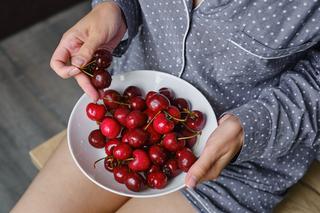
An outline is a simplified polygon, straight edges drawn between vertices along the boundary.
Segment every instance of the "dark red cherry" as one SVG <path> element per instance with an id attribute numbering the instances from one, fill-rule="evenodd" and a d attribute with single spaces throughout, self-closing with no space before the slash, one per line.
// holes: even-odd
<path id="1" fill-rule="evenodd" d="M 108 141 L 105 146 L 105 153 L 109 156 L 111 156 L 113 153 L 113 149 L 120 144 L 120 143 L 119 139 L 115 138 L 116 139 L 112 139 L 108 140 Z"/>
<path id="2" fill-rule="evenodd" d="M 125 135 L 126 139 L 130 146 L 134 147 L 135 148 L 141 147 L 141 146 L 145 145 L 148 139 L 148 133 L 146 131 L 136 128 L 138 129 L 135 129 L 129 130 L 127 134 Z M 124 140 L 123 142 L 125 142 Z"/>
<path id="3" fill-rule="evenodd" d="M 137 96 L 142 96 L 142 94 L 141 89 L 135 86 L 130 86 L 128 87 L 127 87 L 123 93 L 123 95 L 125 98 L 129 98 Z"/>
<path id="4" fill-rule="evenodd" d="M 104 49 L 99 49 L 94 53 L 94 57 L 96 62 L 96 66 L 100 68 L 105 68 L 109 67 L 112 61 L 112 55 L 108 50 Z"/>
<path id="5" fill-rule="evenodd" d="M 149 156 L 153 164 L 155 164 L 160 166 L 164 164 L 167 158 L 167 155 L 165 150 L 161 146 L 157 145 L 152 145 L 149 149 Z"/>
<path id="6" fill-rule="evenodd" d="M 188 139 L 186 139 L 186 147 L 191 149 L 195 144 L 197 141 L 197 137 L 198 139 L 197 135 L 194 135 L 196 134 L 192 132 L 185 128 L 183 128 L 178 132 L 180 133 L 182 137 L 187 137 L 194 136 Z"/>
<path id="7" fill-rule="evenodd" d="M 157 94 L 157 92 L 153 91 L 149 91 L 146 96 L 145 99 L 146 101 L 148 99 L 155 94 Z"/>
<path id="8" fill-rule="evenodd" d="M 174 99 L 175 97 L 173 90 L 169 88 L 164 87 L 160 89 L 159 88 L 159 93 L 167 97 L 171 103 Z"/>
<path id="9" fill-rule="evenodd" d="M 148 155 L 145 151 L 140 149 L 137 149 L 133 151 L 132 155 L 134 159 L 135 160 L 130 161 L 130 162 L 128 165 L 131 170 L 137 172 L 145 171 L 150 168 L 151 164 L 151 163 L 150 159 Z"/>
<path id="10" fill-rule="evenodd" d="M 180 136 L 176 133 L 172 132 L 165 135 L 162 142 L 164 147 L 168 150 L 172 152 L 175 152 L 183 148 L 184 148 L 186 143 L 184 139 L 179 139 L 178 137 Z"/>
<path id="11" fill-rule="evenodd" d="M 178 163 L 177 159 L 173 158 L 171 159 L 170 159 L 163 165 L 162 170 L 166 175 L 170 178 L 174 177 L 178 175 L 182 172 L 178 165 Z"/>
<path id="12" fill-rule="evenodd" d="M 95 71 L 94 70 L 93 77 L 91 78 L 91 82 L 96 89 L 103 89 L 109 87 L 111 83 L 112 79 L 112 78 L 108 71 L 107 71 L 103 69 L 100 69 Z"/>
<path id="13" fill-rule="evenodd" d="M 204 114 L 201 112 L 197 110 L 193 110 L 195 111 L 192 111 L 188 118 L 186 122 L 187 127 L 195 131 L 200 131 L 204 128 L 206 120 Z"/>
<path id="14" fill-rule="evenodd" d="M 174 123 L 178 123 L 181 118 L 181 114 L 179 110 L 176 106 L 169 106 L 168 110 L 167 111 L 170 116 L 172 116 L 172 119 Z"/>
<path id="15" fill-rule="evenodd" d="M 129 175 L 129 170 L 127 166 L 125 165 L 122 165 L 115 167 L 113 170 L 114 177 L 116 181 L 123 184 L 123 182 L 124 184 L 127 178 L 128 173 Z"/>
<path id="16" fill-rule="evenodd" d="M 183 148 L 179 153 L 179 155 L 177 159 L 179 168 L 183 171 L 185 172 L 189 172 L 188 171 L 193 164 L 197 159 L 196 157 L 190 149 L 186 148 Z"/>
<path id="17" fill-rule="evenodd" d="M 137 127 L 142 127 L 146 124 L 147 120 L 147 115 L 140 111 L 136 110 L 134 110 L 127 115 L 126 120 L 126 127 L 130 129 L 139 128 Z"/>
<path id="18" fill-rule="evenodd" d="M 146 100 L 147 107 L 153 112 L 156 113 L 160 111 L 165 110 L 169 107 L 170 104 L 168 98 L 167 98 L 163 95 L 156 93 Z"/>
<path id="19" fill-rule="evenodd" d="M 127 116 L 130 112 L 130 110 L 126 107 L 121 107 L 117 108 L 114 112 L 114 117 L 121 125 L 125 126 L 126 124 L 126 120 Z"/>
<path id="20" fill-rule="evenodd" d="M 106 111 L 105 107 L 102 105 L 94 103 L 89 103 L 86 108 L 86 112 L 88 117 L 92 120 L 96 121 L 100 121 L 105 117 Z"/>
<path id="21" fill-rule="evenodd" d="M 160 142 L 161 138 L 161 134 L 160 134 L 154 130 L 153 126 L 151 125 L 150 124 L 146 131 L 149 133 L 149 140 L 147 142 L 148 145 L 156 144 L 156 143 Z"/>
<path id="22" fill-rule="evenodd" d="M 116 138 L 119 134 L 121 130 L 121 125 L 114 119 L 110 117 L 106 117 L 102 122 L 100 125 L 100 129 L 103 135 L 110 139 Z"/>
<path id="23" fill-rule="evenodd" d="M 117 161 L 112 158 L 105 158 L 104 161 L 104 165 L 105 169 L 111 172 L 113 172 L 113 170 L 117 165 Z"/>
<path id="24" fill-rule="evenodd" d="M 91 131 L 91 132 L 88 137 L 88 140 L 91 145 L 96 148 L 104 148 L 106 143 L 106 139 L 104 135 L 103 135 L 99 129 L 98 129 Z"/>
<path id="25" fill-rule="evenodd" d="M 167 184 L 167 177 L 164 173 L 160 171 L 161 172 L 153 172 L 148 174 L 147 177 L 147 181 L 148 185 L 152 188 L 160 189 L 164 188 Z"/>
<path id="26" fill-rule="evenodd" d="M 155 114 L 155 113 L 148 109 L 147 108 L 144 112 L 145 115 L 146 113 L 147 117 L 147 121 L 150 121 L 154 118 Z"/>
<path id="27" fill-rule="evenodd" d="M 132 191 L 138 192 L 142 190 L 143 186 L 143 178 L 137 173 L 134 172 L 127 174 L 127 177 L 125 181 L 125 184 L 128 189 Z"/>
<path id="28" fill-rule="evenodd" d="M 105 91 L 104 91 L 102 95 L 103 99 L 103 101 L 106 107 L 110 109 L 114 109 L 118 108 L 119 104 L 121 100 L 121 96 L 117 91 L 110 89 Z"/>
<path id="29" fill-rule="evenodd" d="M 154 164 L 146 171 L 144 172 L 146 173 L 144 173 L 146 177 L 149 173 L 155 172 L 157 172 L 161 171 L 161 170 L 160 166 Z"/>
<path id="30" fill-rule="evenodd" d="M 190 106 L 188 101 L 186 99 L 182 98 L 176 98 L 175 100 L 174 98 L 172 105 L 176 106 L 181 111 L 190 110 Z"/>
<path id="31" fill-rule="evenodd" d="M 113 148 L 113 154 L 114 158 L 115 158 L 119 160 L 124 160 L 130 157 L 131 157 L 132 153 L 132 147 L 125 143 L 122 143 L 117 146 Z"/>
<path id="32" fill-rule="evenodd" d="M 144 99 L 140 96 L 134 96 L 136 97 L 131 97 L 128 101 L 130 105 L 130 107 L 133 111 L 134 110 L 142 111 L 146 109 L 146 104 Z"/>
<path id="33" fill-rule="evenodd" d="M 166 114 L 162 113 L 159 113 L 155 118 L 153 122 L 153 127 L 155 131 L 161 134 L 165 134 L 171 132 L 174 128 L 174 122 L 168 118 Z"/>

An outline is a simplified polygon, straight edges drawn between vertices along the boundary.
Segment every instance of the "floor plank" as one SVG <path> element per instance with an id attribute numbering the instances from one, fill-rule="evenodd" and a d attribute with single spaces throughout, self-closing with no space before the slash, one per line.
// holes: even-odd
<path id="1" fill-rule="evenodd" d="M 73 106 L 82 93 L 74 80 L 61 80 L 49 67 L 49 62 L 51 55 L 59 40 L 62 34 L 89 10 L 89 3 L 82 3 L 34 26 L 4 40 L 0 41 L 0 95 L 1 99 L 0 106 L 0 115 L 1 119 L 0 126 L 0 197 L 1 203 L 0 208 L 0 212 L 8 212 L 26 188 L 36 173 L 37 171 L 30 159 L 28 153 L 31 149 L 66 127 L 68 118 Z"/>

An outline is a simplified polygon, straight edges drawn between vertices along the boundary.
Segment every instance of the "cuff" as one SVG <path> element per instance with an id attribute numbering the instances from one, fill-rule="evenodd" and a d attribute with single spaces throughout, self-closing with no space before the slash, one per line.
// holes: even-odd
<path id="1" fill-rule="evenodd" d="M 240 152 L 237 158 L 234 162 L 235 164 L 238 163 L 263 156 L 265 153 L 271 133 L 271 118 L 269 112 L 265 106 L 261 103 L 257 101 L 251 101 L 251 102 L 229 111 L 228 111 L 223 114 L 231 114 L 237 116 L 240 120 L 242 126 L 244 130 L 244 142 Z"/>

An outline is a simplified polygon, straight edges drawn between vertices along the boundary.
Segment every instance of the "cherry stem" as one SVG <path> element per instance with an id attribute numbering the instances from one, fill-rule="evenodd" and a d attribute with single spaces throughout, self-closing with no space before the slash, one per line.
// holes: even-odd
<path id="1" fill-rule="evenodd" d="M 90 65 L 94 63 L 96 61 L 94 60 L 93 60 L 89 62 L 85 65 L 81 67 L 81 69 L 86 68 Z"/>
<path id="2" fill-rule="evenodd" d="M 133 161 L 135 159 L 133 158 L 129 158 L 122 161 L 124 162 L 129 161 Z"/>
<path id="3" fill-rule="evenodd" d="M 193 133 L 197 133 L 197 131 L 193 130 L 190 128 L 184 123 L 181 124 L 185 125 L 183 126 L 187 128 L 186 129 Z"/>
<path id="4" fill-rule="evenodd" d="M 201 131 L 197 132 L 196 133 L 196 134 L 189 136 L 177 138 L 179 140 L 185 140 L 193 138 L 201 134 Z"/>
<path id="5" fill-rule="evenodd" d="M 111 100 L 107 98 L 102 98 L 113 103 L 120 104 L 121 105 L 125 105 L 130 107 L 130 104 L 125 103 Z"/>
<path id="6" fill-rule="evenodd" d="M 156 116 L 155 114 L 154 116 L 147 124 L 144 128 L 145 132 L 147 130 L 150 125 L 154 120 L 161 112 L 160 110 L 157 114 L 156 112 Z"/>
<path id="7" fill-rule="evenodd" d="M 81 71 L 87 75 L 91 77 L 92 77 L 94 76 L 90 73 L 81 68 L 79 68 L 80 70 Z"/>
<path id="8" fill-rule="evenodd" d="M 101 158 L 95 161 L 94 164 L 94 170 L 96 168 L 96 164 L 102 160 L 106 159 L 108 156 Z"/>
<path id="9" fill-rule="evenodd" d="M 186 121 L 188 117 L 187 115 L 185 119 L 183 119 L 177 118 L 173 116 L 169 113 L 166 111 L 163 112 L 171 118 L 177 121 L 182 122 L 186 122 Z"/>

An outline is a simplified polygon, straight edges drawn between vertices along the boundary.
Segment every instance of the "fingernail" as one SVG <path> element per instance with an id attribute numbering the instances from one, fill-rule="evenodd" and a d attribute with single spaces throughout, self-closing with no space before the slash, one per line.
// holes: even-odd
<path id="1" fill-rule="evenodd" d="M 195 187 L 197 183 L 197 179 L 194 177 L 196 176 L 190 175 L 187 181 L 186 186 L 189 188 L 194 188 Z"/>
<path id="2" fill-rule="evenodd" d="M 85 63 L 84 59 L 80 57 L 76 57 L 72 59 L 72 64 L 75 66 L 80 67 L 84 65 Z"/>
<path id="3" fill-rule="evenodd" d="M 70 70 L 68 74 L 70 75 L 68 76 L 73 76 L 79 74 L 80 72 L 81 71 L 77 68 L 73 68 L 75 69 Z"/>

